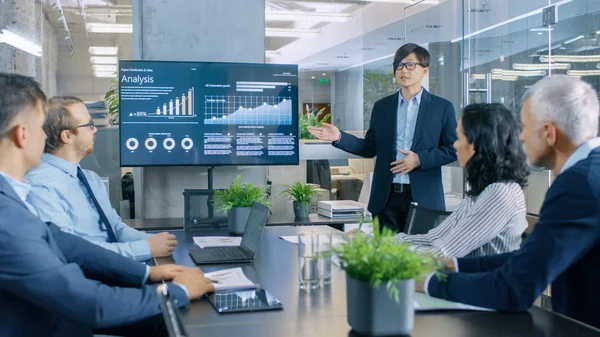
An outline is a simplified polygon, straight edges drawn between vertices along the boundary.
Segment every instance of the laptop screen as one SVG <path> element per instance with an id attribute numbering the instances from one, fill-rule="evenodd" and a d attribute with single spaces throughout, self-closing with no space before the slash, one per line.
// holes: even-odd
<path id="1" fill-rule="evenodd" d="M 253 253 L 255 253 L 258 247 L 262 233 L 268 217 L 269 209 L 268 207 L 261 204 L 255 202 L 252 207 L 249 216 L 244 233 L 242 237 L 241 246 L 249 250 Z"/>

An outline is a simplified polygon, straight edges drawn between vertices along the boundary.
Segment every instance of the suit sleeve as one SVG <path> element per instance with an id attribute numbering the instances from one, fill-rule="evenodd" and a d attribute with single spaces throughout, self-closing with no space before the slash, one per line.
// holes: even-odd
<path id="1" fill-rule="evenodd" d="M 76 263 L 65 263 L 50 246 L 53 242 L 52 235 L 42 222 L 27 221 L 8 211 L 1 214 L 14 215 L 7 219 L 19 219 L 17 224 L 5 219 L 0 227 L 0 244 L 3 248 L 0 252 L 0 285 L 2 290 L 13 294 L 28 302 L 55 312 L 73 323 L 95 327 L 104 327 L 130 324 L 144 318 L 161 313 L 154 286 L 148 285 L 141 288 L 126 288 L 110 286 L 88 278 Z M 169 289 L 175 296 L 179 305 L 187 305 L 189 301 L 180 287 L 170 284 Z"/>
<path id="2" fill-rule="evenodd" d="M 471 273 L 488 272 L 500 267 L 507 262 L 510 257 L 515 253 L 513 252 L 509 252 L 507 253 L 484 256 L 480 257 L 468 258 L 458 258 L 457 263 L 459 267 L 460 272 Z"/>
<path id="3" fill-rule="evenodd" d="M 457 138 L 456 130 L 457 124 L 454 107 L 449 101 L 444 110 L 442 117 L 442 131 L 439 142 L 439 146 L 429 149 L 416 152 L 418 154 L 421 170 L 428 170 L 433 168 L 440 167 L 453 162 L 457 160 L 456 151 L 453 145 Z"/>
<path id="4" fill-rule="evenodd" d="M 376 142 L 374 130 L 375 125 L 376 111 L 378 108 L 378 104 L 376 103 L 373 108 L 369 128 L 366 133 L 364 139 L 362 139 L 348 133 L 341 131 L 341 137 L 339 141 L 331 143 L 332 145 L 342 150 L 350 153 L 356 155 L 367 158 L 372 158 L 376 156 Z"/>
<path id="5" fill-rule="evenodd" d="M 522 249 L 512 254 L 502 266 L 491 271 L 479 273 L 463 273 L 449 274 L 446 284 L 432 277 L 427 290 L 430 295 L 467 304 L 507 311 L 522 311 L 527 310 L 548 285 L 589 251 L 599 239 L 598 221 L 600 214 L 598 207 L 598 200 L 591 188 L 584 173 L 568 171 L 561 174 L 551 187 L 540 213 L 540 219 Z M 463 264 L 459 261 L 459 270 L 463 271 Z"/>
<path id="6" fill-rule="evenodd" d="M 86 277 L 100 281 L 106 284 L 129 287 L 140 287 L 145 281 L 146 275 L 146 266 L 89 242 L 74 235 L 64 232 L 56 225 L 49 223 L 49 227 L 55 241 L 65 256 L 67 261 L 79 265 Z"/>

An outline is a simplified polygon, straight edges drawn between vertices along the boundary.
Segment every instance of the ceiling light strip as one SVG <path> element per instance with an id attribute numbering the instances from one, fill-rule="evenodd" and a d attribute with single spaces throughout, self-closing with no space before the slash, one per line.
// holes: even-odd
<path id="1" fill-rule="evenodd" d="M 2 29 L 0 32 L 0 43 L 5 43 L 23 51 L 38 57 L 42 57 L 42 49 L 41 45 L 30 40 L 8 29 Z"/>
<path id="2" fill-rule="evenodd" d="M 95 56 L 114 56 L 118 55 L 118 48 L 117 46 L 113 47 L 103 46 L 92 46 L 88 48 L 89 54 Z"/>
<path id="3" fill-rule="evenodd" d="M 319 34 L 321 30 L 311 29 L 301 29 L 279 28 L 266 28 L 265 35 L 271 37 L 313 37 Z"/>
<path id="4" fill-rule="evenodd" d="M 579 63 L 596 62 L 600 62 L 600 55 L 552 55 L 552 62 L 568 62 Z M 539 61 L 545 63 L 549 62 L 550 57 L 546 55 L 541 55 Z"/>
<path id="5" fill-rule="evenodd" d="M 86 28 L 89 32 L 96 33 L 133 33 L 133 24 L 117 24 L 95 23 L 87 23 Z"/>
<path id="6" fill-rule="evenodd" d="M 515 63 L 511 66 L 513 70 L 546 70 L 550 69 L 557 70 L 567 70 L 571 68 L 571 65 L 568 63 L 553 63 L 529 64 Z"/>
<path id="7" fill-rule="evenodd" d="M 354 17 L 351 14 L 335 13 L 303 12 L 299 11 L 267 11 L 265 14 L 265 19 L 268 21 L 303 21 L 326 22 L 337 23 L 354 21 Z"/>

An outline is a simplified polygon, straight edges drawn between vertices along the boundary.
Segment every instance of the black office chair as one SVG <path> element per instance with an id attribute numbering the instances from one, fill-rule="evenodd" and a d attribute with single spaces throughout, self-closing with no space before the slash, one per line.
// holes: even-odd
<path id="1" fill-rule="evenodd" d="M 406 224 L 406 234 L 412 235 L 419 234 L 426 234 L 430 230 L 440 225 L 451 213 L 447 211 L 441 211 L 425 208 L 417 205 L 419 204 L 413 202 L 410 207 Z"/>
<path id="2" fill-rule="evenodd" d="M 162 312 L 169 337 L 184 337 L 189 336 L 184 326 L 180 311 L 175 303 L 174 299 L 168 291 L 167 285 L 163 283 L 156 288 L 156 292 L 159 299 L 160 306 Z"/>

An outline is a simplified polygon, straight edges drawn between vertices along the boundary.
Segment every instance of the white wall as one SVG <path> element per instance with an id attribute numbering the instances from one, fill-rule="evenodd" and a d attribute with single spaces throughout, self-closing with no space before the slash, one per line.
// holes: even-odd
<path id="1" fill-rule="evenodd" d="M 88 48 L 90 43 L 83 37 L 74 44 L 75 52 L 72 59 L 69 48 L 62 48 L 59 53 L 58 63 L 57 86 L 57 91 L 59 95 L 68 95 L 78 97 L 85 101 L 90 101 L 103 100 L 105 94 L 108 89 L 110 82 L 110 78 L 98 78 L 93 76 Z M 104 40 L 98 40 L 97 45 L 116 45 L 116 38 L 107 38 Z"/>

